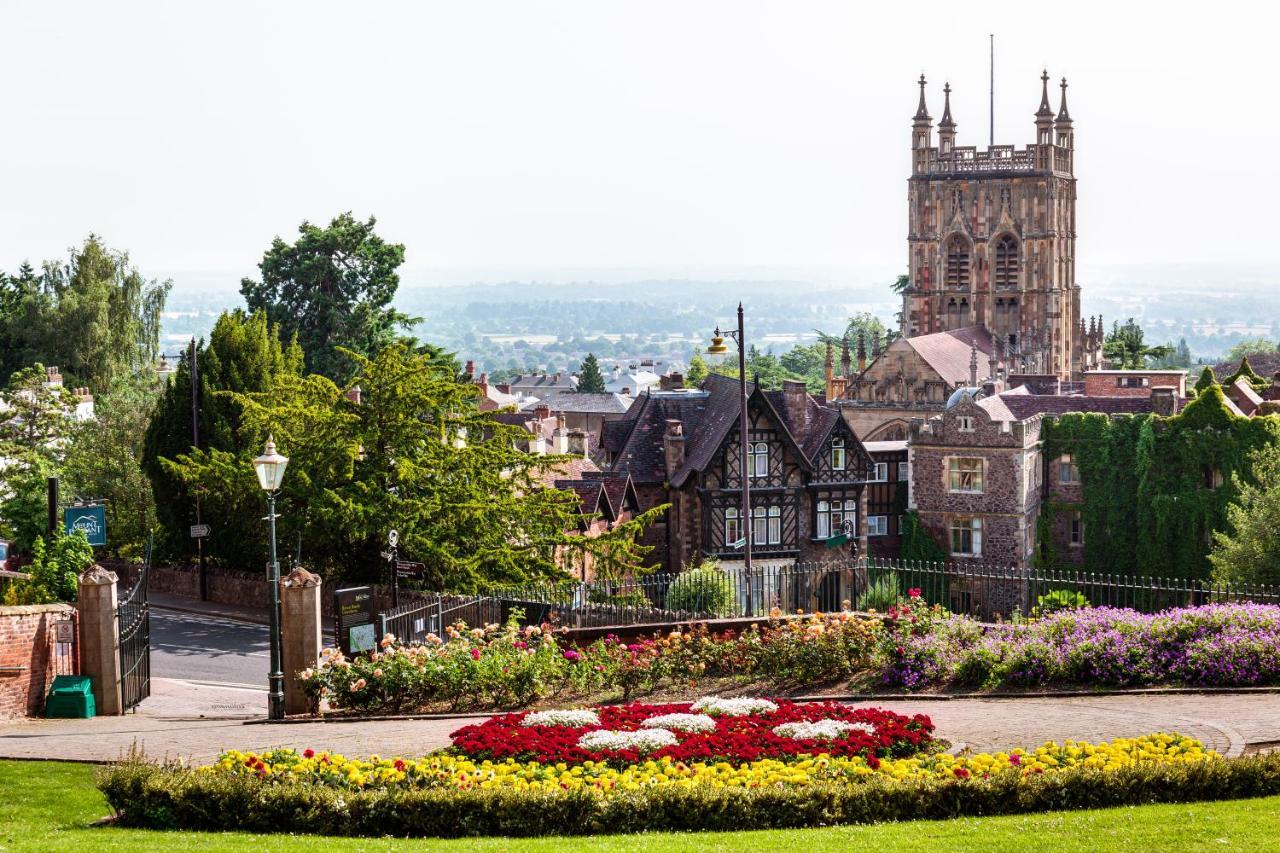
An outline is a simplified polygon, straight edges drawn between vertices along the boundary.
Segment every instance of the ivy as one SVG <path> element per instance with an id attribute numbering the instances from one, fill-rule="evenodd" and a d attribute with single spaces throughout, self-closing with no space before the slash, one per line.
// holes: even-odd
<path id="1" fill-rule="evenodd" d="M 1226 507 L 1237 495 L 1233 474 L 1249 479 L 1248 455 L 1258 448 L 1280 442 L 1280 417 L 1241 417 L 1228 410 L 1220 385 L 1198 383 L 1199 394 L 1176 416 L 1069 414 L 1045 421 L 1042 431 L 1045 459 L 1071 454 L 1080 472 L 1083 500 L 1079 507 L 1085 531 L 1085 564 L 1091 572 L 1207 579 L 1212 572 L 1207 556 L 1211 548 L 1212 532 L 1227 529 Z M 1063 507 L 1046 503 L 1038 523 L 1039 565 L 1050 569 L 1058 564 L 1051 536 L 1053 514 Z"/>
<path id="2" fill-rule="evenodd" d="M 1270 382 L 1257 374 L 1252 368 L 1246 356 L 1241 359 L 1240 365 L 1235 373 L 1225 379 L 1222 384 L 1228 386 L 1232 385 L 1239 379 L 1243 378 L 1257 391 L 1262 392 L 1270 388 Z"/>
<path id="3" fill-rule="evenodd" d="M 948 559 L 947 553 L 924 528 L 917 513 L 913 509 L 902 514 L 901 531 L 900 559 L 910 561 L 920 561 L 942 563 Z"/>

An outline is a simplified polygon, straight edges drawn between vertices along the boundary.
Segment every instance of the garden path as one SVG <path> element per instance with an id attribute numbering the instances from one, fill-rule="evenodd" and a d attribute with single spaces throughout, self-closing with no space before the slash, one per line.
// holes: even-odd
<path id="1" fill-rule="evenodd" d="M 1280 693 L 1248 692 L 1228 694 L 1156 694 L 933 700 L 917 698 L 869 703 L 901 713 L 925 713 L 933 719 L 939 737 L 980 750 L 1036 746 L 1046 741 L 1072 739 L 1096 741 L 1174 730 L 1197 738 L 1226 755 L 1280 746 Z M 387 720 L 374 722 L 295 722 L 262 725 L 233 714 L 219 719 L 184 713 L 179 702 L 154 701 L 166 695 L 163 680 L 157 680 L 156 695 L 136 715 L 88 720 L 28 720 L 0 723 L 0 758 L 32 758 L 111 762 L 137 744 L 149 757 L 180 757 L 201 762 L 213 759 L 223 748 L 260 749 L 276 746 L 325 749 L 352 755 L 417 755 L 449 744 L 448 733 L 469 721 L 456 719 Z"/>

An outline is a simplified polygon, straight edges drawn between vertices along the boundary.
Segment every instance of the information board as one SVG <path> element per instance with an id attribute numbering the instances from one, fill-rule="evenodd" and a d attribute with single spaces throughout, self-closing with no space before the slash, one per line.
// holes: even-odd
<path id="1" fill-rule="evenodd" d="M 77 506 L 67 507 L 64 511 L 64 523 L 65 531 L 69 534 L 79 531 L 84 532 L 91 546 L 105 546 L 107 542 L 107 529 L 105 511 L 105 506 L 101 505 Z"/>

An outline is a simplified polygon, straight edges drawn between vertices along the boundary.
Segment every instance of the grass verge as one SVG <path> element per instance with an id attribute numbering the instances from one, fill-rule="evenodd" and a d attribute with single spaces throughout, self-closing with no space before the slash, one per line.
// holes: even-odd
<path id="1" fill-rule="evenodd" d="M 661 833 L 591 838 L 590 847 L 600 851 L 734 851 L 764 849 L 882 849 L 920 851 L 944 849 L 1093 851 L 1274 849 L 1280 834 L 1280 796 L 1222 802 L 1166 805 L 816 829 L 718 833 Z M 154 851 L 162 848 L 201 851 L 363 851 L 388 849 L 422 851 L 556 851 L 586 842 L 582 838 L 418 840 L 411 841 L 286 836 L 236 832 L 164 832 L 88 826 L 110 810 L 94 783 L 95 768 L 78 764 L 0 761 L 0 850 Z M 234 815 L 228 815 L 229 829 L 234 829 Z"/>

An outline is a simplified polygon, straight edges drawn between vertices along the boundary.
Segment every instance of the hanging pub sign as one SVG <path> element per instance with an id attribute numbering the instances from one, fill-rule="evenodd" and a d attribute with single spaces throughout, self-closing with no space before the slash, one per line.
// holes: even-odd
<path id="1" fill-rule="evenodd" d="M 64 511 L 64 526 L 66 533 L 71 534 L 77 531 L 84 532 L 91 546 L 103 546 L 107 545 L 105 505 L 88 505 L 67 507 Z"/>
<path id="2" fill-rule="evenodd" d="M 339 649 L 348 657 L 375 649 L 378 641 L 376 624 L 378 615 L 371 586 L 337 589 L 334 594 L 335 600 L 335 619 Z"/>

